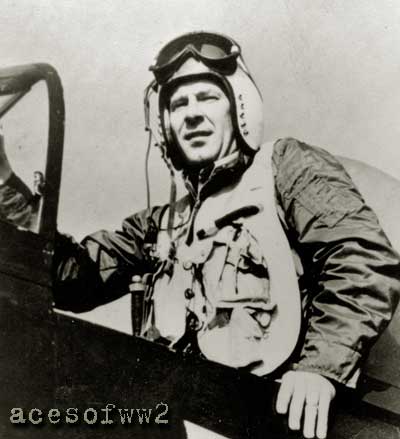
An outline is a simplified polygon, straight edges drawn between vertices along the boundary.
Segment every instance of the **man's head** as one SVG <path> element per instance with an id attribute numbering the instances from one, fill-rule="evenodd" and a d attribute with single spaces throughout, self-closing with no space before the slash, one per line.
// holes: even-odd
<path id="1" fill-rule="evenodd" d="M 155 82 L 159 96 L 159 105 L 160 127 L 163 134 L 166 154 L 176 169 L 205 166 L 214 161 L 224 157 L 238 148 L 250 155 L 258 150 L 262 142 L 263 112 L 261 96 L 242 59 L 239 46 L 229 38 L 218 34 L 203 32 L 196 32 L 179 37 L 165 45 L 158 55 L 154 64 L 151 68 L 156 78 Z"/>
<path id="2" fill-rule="evenodd" d="M 43 173 L 40 171 L 34 171 L 33 176 L 33 191 L 35 195 L 42 195 L 45 183 L 45 181 Z"/>

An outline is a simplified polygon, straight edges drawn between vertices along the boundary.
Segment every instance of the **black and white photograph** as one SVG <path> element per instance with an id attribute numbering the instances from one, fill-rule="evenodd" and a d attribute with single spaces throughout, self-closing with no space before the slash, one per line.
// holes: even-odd
<path id="1" fill-rule="evenodd" d="M 121 439 L 125 438 L 218 439 L 400 439 L 400 222 L 400 3 L 394 0 L 297 0 L 2 0 L 0 12 L 0 439 Z"/>

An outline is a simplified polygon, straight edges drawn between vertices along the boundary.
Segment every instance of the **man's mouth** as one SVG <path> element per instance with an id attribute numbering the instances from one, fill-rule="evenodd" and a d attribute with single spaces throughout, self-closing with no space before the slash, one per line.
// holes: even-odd
<path id="1" fill-rule="evenodd" d="M 185 134 L 184 137 L 185 140 L 189 141 L 195 138 L 199 137 L 203 137 L 208 136 L 212 134 L 212 131 L 208 130 L 198 130 L 196 131 L 192 131 Z"/>

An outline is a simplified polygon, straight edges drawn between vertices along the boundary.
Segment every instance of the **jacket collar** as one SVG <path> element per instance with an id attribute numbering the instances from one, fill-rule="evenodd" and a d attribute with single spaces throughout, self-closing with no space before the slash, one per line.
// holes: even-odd
<path id="1" fill-rule="evenodd" d="M 194 176 L 187 172 L 183 171 L 183 177 L 185 185 L 194 202 L 203 200 L 209 195 L 230 184 L 236 179 L 240 177 L 248 166 L 250 162 L 249 158 L 240 151 L 238 150 L 218 160 L 211 165 L 200 170 L 197 175 Z"/>

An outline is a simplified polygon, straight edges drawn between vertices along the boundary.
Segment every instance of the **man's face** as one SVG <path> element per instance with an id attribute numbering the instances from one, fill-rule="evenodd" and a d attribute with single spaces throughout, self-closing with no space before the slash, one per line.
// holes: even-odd
<path id="1" fill-rule="evenodd" d="M 233 128 L 229 100 L 220 87 L 209 81 L 203 80 L 180 85 L 172 94 L 170 100 L 170 122 L 173 135 L 184 157 L 186 166 L 193 168 L 201 168 L 230 153 L 233 140 Z"/>

